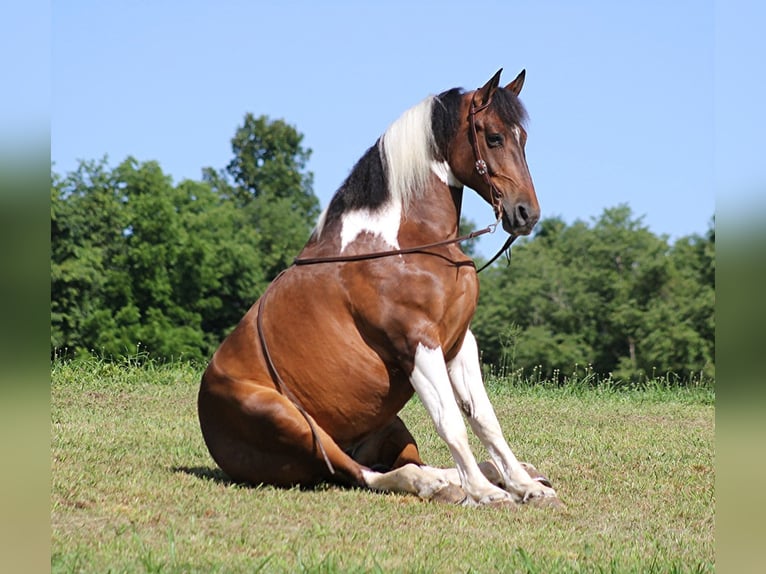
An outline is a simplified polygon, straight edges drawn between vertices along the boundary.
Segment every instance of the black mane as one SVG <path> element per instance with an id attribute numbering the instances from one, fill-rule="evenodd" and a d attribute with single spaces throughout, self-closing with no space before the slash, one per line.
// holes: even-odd
<path id="1" fill-rule="evenodd" d="M 506 124 L 525 126 L 528 118 L 527 112 L 519 98 L 515 94 L 509 90 L 499 88 L 495 93 L 493 97 L 491 106 L 495 108 L 498 113 Z"/>
<path id="2" fill-rule="evenodd" d="M 449 143 L 455 136 L 460 123 L 459 112 L 461 99 L 464 93 L 461 88 L 454 88 L 438 95 L 435 98 L 432 110 L 432 129 L 436 146 L 435 157 L 440 160 L 446 160 L 447 151 Z"/>
<path id="3" fill-rule="evenodd" d="M 390 196 L 385 171 L 378 147 L 379 140 L 368 149 L 356 164 L 331 200 L 326 215 L 325 225 L 328 226 L 341 215 L 347 211 L 362 208 L 374 209 L 386 203 Z"/>

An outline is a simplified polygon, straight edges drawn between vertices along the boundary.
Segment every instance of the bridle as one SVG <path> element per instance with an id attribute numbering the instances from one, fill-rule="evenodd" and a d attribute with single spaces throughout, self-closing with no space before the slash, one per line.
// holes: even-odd
<path id="1" fill-rule="evenodd" d="M 487 163 L 482 157 L 478 143 L 478 136 L 476 124 L 476 115 L 488 107 L 492 101 L 492 95 L 481 106 L 476 106 L 472 97 L 469 113 L 470 141 L 475 161 L 475 168 L 477 172 L 483 179 L 489 190 L 491 203 L 498 217 L 495 226 L 499 224 L 503 217 L 502 196 L 496 186 L 492 183 Z M 510 262 L 510 246 L 517 237 L 515 234 L 510 234 L 503 245 L 493 257 L 485 264 L 477 270 L 477 274 L 485 269 L 499 257 L 502 253 L 507 251 L 508 261 Z"/>
<path id="2" fill-rule="evenodd" d="M 488 107 L 492 100 L 491 95 L 486 102 L 477 107 L 472 99 L 469 113 L 470 139 L 475 161 L 475 168 L 488 187 L 492 205 L 498 216 L 496 221 L 484 228 L 458 237 L 412 247 L 357 254 L 320 257 L 296 257 L 293 262 L 294 266 L 312 265 L 317 264 L 361 261 L 413 253 L 424 253 L 433 254 L 430 249 L 466 241 L 494 231 L 501 222 L 503 214 L 502 203 L 502 196 L 491 180 L 488 167 L 479 150 L 476 123 L 476 115 Z M 334 475 L 335 471 L 326 452 L 313 421 L 299 400 L 290 390 L 281 377 L 272 359 L 264 333 L 262 311 L 271 288 L 282 276 L 286 270 L 284 270 L 274 279 L 261 296 L 256 317 L 258 333 L 264 357 L 273 380 L 281 393 L 291 401 L 309 425 L 314 441 L 321 453 L 329 472 Z M 509 248 L 517 236 L 511 233 L 502 247 L 490 260 L 477 270 L 477 274 L 484 270 Z M 510 262 L 510 251 L 507 256 Z M 476 265 L 471 260 L 470 265 Z"/>
<path id="3" fill-rule="evenodd" d="M 491 95 L 485 103 L 477 107 L 472 97 L 468 118 L 470 130 L 470 141 L 475 160 L 475 168 L 477 172 L 483 179 L 489 190 L 491 203 L 496 213 L 500 214 L 498 220 L 502 217 L 502 196 L 491 180 L 487 163 L 482 157 L 478 143 L 478 136 L 476 124 L 476 115 L 488 107 L 492 101 Z"/>
<path id="4" fill-rule="evenodd" d="M 480 106 L 476 106 L 472 98 L 468 116 L 470 132 L 470 141 L 475 161 L 474 165 L 477 172 L 483 179 L 489 190 L 490 198 L 494 210 L 498 215 L 497 220 L 486 227 L 458 237 L 412 247 L 379 251 L 352 255 L 345 255 L 314 257 L 296 257 L 292 263 L 297 266 L 324 263 L 332 263 L 361 261 L 412 253 L 428 253 L 428 249 L 454 244 L 473 239 L 488 233 L 494 233 L 496 228 L 501 222 L 503 214 L 502 201 L 502 195 L 492 182 L 487 164 L 482 157 L 478 144 L 478 137 L 476 125 L 476 115 L 488 107 L 492 101 L 491 95 L 487 101 Z M 502 253 L 507 251 L 517 236 L 511 233 L 500 249 L 486 264 L 476 270 L 478 274 L 494 262 Z M 507 256 L 510 262 L 510 251 Z"/>

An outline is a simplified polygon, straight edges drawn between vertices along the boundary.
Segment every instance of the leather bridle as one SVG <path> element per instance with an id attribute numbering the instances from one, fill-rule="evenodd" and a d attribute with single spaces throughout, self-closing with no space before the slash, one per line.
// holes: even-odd
<path id="1" fill-rule="evenodd" d="M 492 96 L 490 95 L 486 102 L 477 107 L 472 97 L 469 111 L 470 141 L 475 160 L 475 168 L 477 172 L 483 179 L 489 190 L 491 203 L 497 216 L 497 220 L 495 226 L 501 222 L 504 212 L 502 204 L 502 195 L 493 183 L 489 173 L 489 168 L 486 162 L 482 157 L 478 141 L 478 134 L 476 124 L 476 115 L 488 107 L 492 101 Z M 517 236 L 511 233 L 502 246 L 490 260 L 477 270 L 478 274 L 494 262 L 503 252 L 507 252 L 508 261 L 510 262 L 510 251 L 507 251 L 510 247 Z"/>
<path id="2" fill-rule="evenodd" d="M 491 204 L 498 215 L 498 220 L 502 218 L 503 211 L 502 206 L 502 195 L 492 182 L 489 172 L 489 168 L 486 162 L 482 157 L 478 142 L 478 136 L 476 124 L 476 115 L 488 107 L 492 101 L 491 95 L 483 105 L 476 106 L 472 97 L 469 113 L 470 141 L 475 160 L 475 168 L 477 172 L 483 179 L 489 190 Z"/>

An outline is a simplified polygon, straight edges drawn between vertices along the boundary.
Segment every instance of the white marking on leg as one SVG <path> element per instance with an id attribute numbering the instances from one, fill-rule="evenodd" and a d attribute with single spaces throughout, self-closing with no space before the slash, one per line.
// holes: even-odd
<path id="1" fill-rule="evenodd" d="M 390 246 L 395 249 L 399 249 L 398 235 L 401 218 L 401 203 L 397 201 L 392 201 L 376 210 L 360 209 L 347 212 L 342 216 L 341 239 L 341 253 L 361 234 L 367 232 L 380 237 Z"/>
<path id="2" fill-rule="evenodd" d="M 410 463 L 396 469 L 385 473 L 362 469 L 363 479 L 369 488 L 382 491 L 410 493 L 426 499 L 431 498 L 437 492 L 450 484 L 449 473 L 442 470 L 426 466 L 420 466 Z"/>
<path id="3" fill-rule="evenodd" d="M 448 372 L 441 349 L 430 349 L 419 343 L 415 355 L 415 366 L 410 377 L 411 383 L 432 419 L 439 435 L 448 446 L 455 461 L 462 488 L 474 500 L 480 502 L 488 502 L 508 498 L 508 494 L 491 484 L 481 471 L 469 447 L 466 428 L 451 388 Z"/>
<path id="4" fill-rule="evenodd" d="M 447 366 L 450 380 L 455 398 L 468 419 L 471 428 L 487 449 L 503 479 L 506 489 L 515 494 L 522 500 L 533 496 L 555 496 L 553 489 L 547 489 L 551 492 L 542 492 L 540 483 L 532 479 L 512 452 L 504 437 L 495 412 L 488 397 L 482 378 L 477 344 L 474 336 L 469 329 L 457 355 Z"/>

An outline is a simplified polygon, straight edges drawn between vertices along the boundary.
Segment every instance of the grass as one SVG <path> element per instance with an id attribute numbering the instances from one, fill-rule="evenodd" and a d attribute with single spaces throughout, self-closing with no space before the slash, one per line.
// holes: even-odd
<path id="1" fill-rule="evenodd" d="M 331 487 L 307 490 L 241 486 L 230 482 L 209 457 L 198 429 L 195 404 L 199 371 L 188 365 L 87 363 L 53 363 L 51 388 L 52 530 L 52 572 L 652 572 L 712 572 L 714 568 L 714 392 L 704 388 L 675 389 L 663 384 L 628 390 L 572 384 L 564 388 L 542 385 L 504 385 L 497 378 L 489 381 L 490 394 L 512 448 L 521 459 L 531 461 L 550 476 L 567 509 L 522 508 L 516 511 L 459 507 L 423 502 L 413 497 Z M 450 455 L 416 399 L 402 412 L 425 457 L 431 464 L 451 466 Z M 474 450 L 480 459 L 487 456 L 475 441 Z"/>

